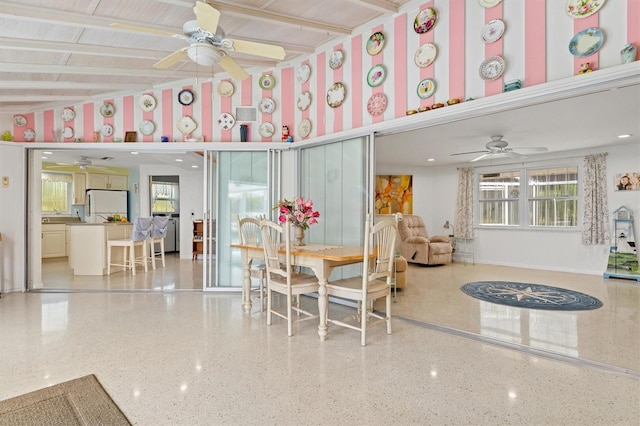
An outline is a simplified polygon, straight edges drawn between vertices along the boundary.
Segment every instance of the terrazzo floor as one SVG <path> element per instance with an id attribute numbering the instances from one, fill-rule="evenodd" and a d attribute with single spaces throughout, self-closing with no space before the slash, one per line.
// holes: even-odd
<path id="1" fill-rule="evenodd" d="M 409 266 L 407 288 L 399 292 L 393 308 L 393 335 L 386 335 L 384 325 L 370 328 L 367 347 L 360 347 L 357 332 L 331 326 L 328 341 L 320 342 L 314 320 L 294 325 L 294 336 L 286 337 L 286 324 L 276 317 L 270 327 L 255 304 L 252 314 L 243 313 L 239 293 L 202 293 L 199 262 L 174 258 L 164 271 L 138 275 L 134 281 L 124 274 L 83 283 L 47 280 L 51 288 L 79 289 L 90 285 L 92 291 L 64 291 L 3 294 L 0 300 L 0 350 L 3 372 L 0 376 L 0 400 L 88 374 L 95 374 L 134 425 L 257 425 L 320 424 L 325 425 L 404 424 L 455 425 L 469 424 L 568 425 L 637 425 L 640 421 L 640 285 L 632 281 L 556 272 L 456 263 L 440 267 Z M 592 311 L 562 312 L 526 310 L 491 304 L 467 296 L 458 289 L 463 283 L 488 279 L 541 283 L 585 292 L 605 302 L 602 308 Z M 350 308 L 330 304 L 331 315 L 351 313 Z M 314 298 L 305 298 L 303 302 L 310 310 L 317 306 Z M 101 291 L 141 288 L 147 291 Z M 46 265 L 45 272 L 52 274 L 56 266 Z"/>

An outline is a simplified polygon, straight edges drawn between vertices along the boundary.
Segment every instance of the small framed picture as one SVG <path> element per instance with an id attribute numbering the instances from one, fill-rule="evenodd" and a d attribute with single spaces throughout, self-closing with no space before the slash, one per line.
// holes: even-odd
<path id="1" fill-rule="evenodd" d="M 614 191 L 629 190 L 640 190 L 640 172 L 628 172 L 624 173 L 614 174 Z"/>
<path id="2" fill-rule="evenodd" d="M 125 132 L 125 137 L 124 141 L 127 142 L 137 142 L 137 132 L 133 131 L 129 131 Z"/>

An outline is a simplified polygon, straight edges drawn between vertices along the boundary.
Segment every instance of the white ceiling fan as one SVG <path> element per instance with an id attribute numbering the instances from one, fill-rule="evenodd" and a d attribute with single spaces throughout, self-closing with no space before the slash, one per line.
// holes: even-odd
<path id="1" fill-rule="evenodd" d="M 108 167 L 98 165 L 94 165 L 92 160 L 100 160 L 107 161 L 112 159 L 112 157 L 102 157 L 98 158 L 96 157 L 80 156 L 78 159 L 72 162 L 56 162 L 54 166 L 49 166 L 49 168 L 65 168 L 69 167 L 76 166 L 81 170 L 89 171 L 89 169 L 104 172 L 110 172 Z"/>
<path id="2" fill-rule="evenodd" d="M 220 12 L 211 6 L 201 1 L 196 1 L 194 12 L 197 19 L 185 22 L 183 26 L 183 34 L 175 34 L 171 32 L 119 23 L 111 23 L 112 27 L 159 34 L 164 34 L 187 41 L 189 45 L 174 52 L 154 64 L 153 68 L 165 69 L 188 57 L 195 62 L 204 66 L 211 66 L 217 63 L 236 80 L 243 80 L 249 76 L 246 72 L 227 52 L 237 52 L 280 60 L 285 59 L 285 50 L 280 46 L 226 38 L 223 30 L 218 25 Z"/>
<path id="3" fill-rule="evenodd" d="M 472 154 L 482 154 L 469 161 L 474 162 L 482 160 L 486 158 L 494 159 L 501 158 L 526 158 L 525 154 L 532 153 L 548 152 L 548 148 L 544 147 L 526 147 L 510 148 L 508 142 L 504 140 L 502 135 L 494 135 L 489 142 L 485 144 L 486 149 L 481 151 L 464 152 L 451 154 L 452 156 Z"/>

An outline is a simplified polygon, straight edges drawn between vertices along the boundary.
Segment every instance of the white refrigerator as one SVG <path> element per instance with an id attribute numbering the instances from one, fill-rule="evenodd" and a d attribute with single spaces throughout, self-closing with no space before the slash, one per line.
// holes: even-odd
<path id="1" fill-rule="evenodd" d="M 87 205 L 85 209 L 85 218 L 87 223 L 102 223 L 107 221 L 110 216 L 118 215 L 127 217 L 128 207 L 128 191 L 122 190 L 88 190 L 86 194 L 86 201 Z"/>

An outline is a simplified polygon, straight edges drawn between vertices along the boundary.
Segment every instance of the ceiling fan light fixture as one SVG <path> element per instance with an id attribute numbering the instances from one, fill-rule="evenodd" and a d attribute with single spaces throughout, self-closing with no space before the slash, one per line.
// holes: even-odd
<path id="1" fill-rule="evenodd" d="M 190 46 L 187 51 L 189 58 L 200 65 L 205 66 L 211 66 L 220 61 L 221 56 L 217 49 L 211 45 L 203 42 L 204 43 L 195 43 Z"/>

